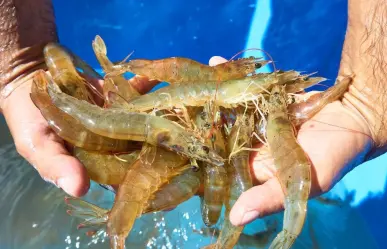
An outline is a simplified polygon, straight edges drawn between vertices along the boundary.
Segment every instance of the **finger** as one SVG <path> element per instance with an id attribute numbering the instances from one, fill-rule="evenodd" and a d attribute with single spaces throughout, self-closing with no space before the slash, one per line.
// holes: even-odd
<path id="1" fill-rule="evenodd" d="M 148 92 L 155 86 L 160 83 L 160 81 L 154 80 L 152 80 L 145 76 L 135 75 L 135 76 L 130 79 L 129 78 L 129 82 L 140 94 L 144 94 Z"/>
<path id="2" fill-rule="evenodd" d="M 37 146 L 31 159 L 32 159 L 33 164 L 43 179 L 54 184 L 62 189 L 70 195 L 77 197 L 83 196 L 88 191 L 90 182 L 86 171 L 82 164 L 74 157 L 69 154 L 61 143 L 52 140 L 48 140 L 41 146 Z M 23 148 L 20 150 L 22 150 L 29 154 L 32 153 Z"/>
<path id="3" fill-rule="evenodd" d="M 274 177 L 262 185 L 256 186 L 244 192 L 239 198 L 231 210 L 230 215 L 230 220 L 233 225 L 238 226 L 244 225 L 252 221 L 257 218 L 263 217 L 267 215 L 275 213 L 283 210 L 283 202 L 284 196 L 280 184 Z"/>
<path id="4" fill-rule="evenodd" d="M 224 63 L 228 61 L 228 60 L 222 57 L 218 56 L 214 56 L 210 58 L 209 63 L 210 66 L 216 66 L 216 65 Z"/>
<path id="5" fill-rule="evenodd" d="M 41 115 L 39 110 L 33 104 L 29 96 L 31 84 L 26 83 L 13 92 L 6 100 L 4 106 L 4 115 L 16 145 L 17 151 L 33 165 L 44 179 L 53 183 L 60 187 L 69 194 L 77 197 L 86 193 L 89 187 L 89 181 L 86 170 L 78 160 L 70 155 L 63 145 L 63 141 L 48 127 L 47 122 Z"/>

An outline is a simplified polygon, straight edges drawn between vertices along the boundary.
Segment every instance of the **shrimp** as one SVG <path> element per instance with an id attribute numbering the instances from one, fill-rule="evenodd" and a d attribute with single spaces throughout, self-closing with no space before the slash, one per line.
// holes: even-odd
<path id="1" fill-rule="evenodd" d="M 203 197 L 201 200 L 202 221 L 208 226 L 216 224 L 220 216 L 226 194 L 227 174 L 224 167 L 217 167 L 204 163 L 203 167 L 204 181 L 204 192 Z M 219 155 L 225 158 L 226 154 L 225 142 L 222 133 L 220 129 L 213 129 L 213 122 L 215 126 L 219 121 L 217 117 L 213 118 L 211 114 L 215 113 L 215 116 L 220 112 L 215 106 L 215 112 L 211 111 L 210 104 L 206 104 L 203 109 L 201 108 L 195 113 L 195 123 L 202 137 L 204 137 L 207 145 L 212 147 Z"/>
<path id="2" fill-rule="evenodd" d="M 121 184 L 125 175 L 126 171 L 130 168 L 131 164 L 139 157 L 140 151 L 135 151 L 131 153 L 123 154 L 119 155 L 103 154 L 88 151 L 77 148 L 75 148 L 73 152 L 74 156 L 78 158 L 87 170 L 89 176 L 92 180 L 101 184 L 109 184 L 107 185 Z"/>
<path id="3" fill-rule="evenodd" d="M 44 51 L 44 57 L 50 73 L 53 79 L 65 93 L 70 95 L 78 99 L 85 100 L 91 103 L 95 103 L 94 99 L 92 95 L 86 87 L 91 85 L 83 78 L 79 75 L 77 70 L 73 63 L 73 58 L 70 54 L 68 50 L 56 43 L 50 43 L 45 46 Z"/>
<path id="4" fill-rule="evenodd" d="M 110 78 L 106 78 L 103 86 L 103 90 L 107 104 L 110 105 L 114 104 L 109 102 L 109 99 L 107 95 L 110 92 L 114 92 L 119 93 L 122 98 L 127 101 L 132 98 L 136 96 L 140 95 L 128 81 L 122 76 L 118 75 Z M 96 56 L 99 62 L 105 73 L 109 73 L 113 68 L 114 64 L 111 62 L 107 56 L 107 49 L 105 44 L 102 38 L 97 35 L 94 40 L 92 44 L 93 49 Z"/>
<path id="5" fill-rule="evenodd" d="M 348 87 L 352 80 L 352 77 L 346 77 L 341 80 L 337 80 L 335 85 L 334 85 L 325 91 L 310 96 L 307 100 L 297 103 L 290 104 L 288 107 L 288 111 L 290 115 L 290 119 L 292 120 L 293 125 L 297 127 L 311 118 L 325 106 L 329 103 L 337 100 L 342 97 L 345 92 L 347 91 Z"/>
<path id="6" fill-rule="evenodd" d="M 169 120 L 160 117 L 139 113 L 133 113 L 120 109 L 103 109 L 97 106 L 76 99 L 63 93 L 52 81 L 48 86 L 48 91 L 52 101 L 57 107 L 66 113 L 75 118 L 84 126 L 91 131 L 97 134 L 115 139 L 142 141 L 155 146 L 160 146 L 184 156 L 202 161 L 205 161 L 219 166 L 223 166 L 223 159 L 211 149 L 183 128 Z"/>
<path id="7" fill-rule="evenodd" d="M 297 141 L 294 127 L 289 117 L 287 110 L 287 96 L 284 87 L 274 86 L 268 102 L 267 135 L 267 139 L 268 145 L 274 160 L 274 164 L 277 170 L 277 177 L 282 187 L 285 197 L 285 211 L 284 216 L 283 229 L 276 237 L 270 246 L 270 249 L 279 248 L 286 249 L 290 248 L 302 230 L 306 214 L 308 197 L 309 197 L 311 186 L 311 163 L 307 155 Z"/>
<path id="8" fill-rule="evenodd" d="M 184 165 L 184 159 L 178 157 L 172 152 L 165 151 L 160 148 L 152 147 L 155 149 L 163 153 L 158 153 L 151 166 L 142 163 L 141 160 L 136 160 L 126 174 L 123 182 L 120 186 L 115 197 L 114 205 L 109 213 L 109 217 L 107 223 L 107 232 L 110 238 L 112 249 L 124 248 L 125 239 L 132 227 L 136 218 L 142 214 L 148 200 L 155 191 L 172 177 L 180 174 L 192 166 L 189 165 Z M 170 154 L 170 161 L 168 161 L 168 155 Z"/>
<path id="9" fill-rule="evenodd" d="M 250 74 L 254 74 L 255 70 L 269 63 L 269 61 L 261 60 L 261 58 L 252 57 L 239 59 L 234 61 L 229 61 L 212 67 L 187 58 L 179 57 L 172 57 L 163 59 L 155 60 L 137 59 L 124 63 L 117 64 L 113 66 L 113 71 L 108 73 L 109 77 L 118 75 L 125 72 L 129 72 L 140 75 L 146 76 L 151 79 L 168 82 L 172 84 L 177 83 L 208 81 L 221 81 L 242 78 Z"/>
<path id="10" fill-rule="evenodd" d="M 142 214 L 147 206 L 148 201 L 157 190 L 164 184 L 168 182 L 171 178 L 180 174 L 191 168 L 191 165 L 186 165 L 187 159 L 177 156 L 175 153 L 167 151 L 161 148 L 150 147 L 156 150 L 154 160 L 151 165 L 144 164 L 139 158 L 130 166 L 116 194 L 114 204 L 110 211 L 105 210 L 91 204 L 81 201 L 78 202 L 78 209 L 76 206 L 74 211 L 69 212 L 70 215 L 81 216 L 92 216 L 86 222 L 80 225 L 81 227 L 89 225 L 107 224 L 107 232 L 110 238 L 111 248 L 124 248 L 125 239 L 132 227 L 136 218 Z M 80 212 L 79 206 L 85 209 Z"/>
<path id="11" fill-rule="evenodd" d="M 62 111 L 52 104 L 50 97 L 47 90 L 47 85 L 49 81 L 49 76 L 44 71 L 40 70 L 35 75 L 31 91 L 31 99 L 40 111 L 43 117 L 48 121 L 48 125 L 55 131 L 57 135 L 74 146 L 83 148 L 89 150 L 103 152 L 126 152 L 140 147 L 140 143 L 126 141 L 113 139 L 95 134 L 85 128 L 75 119 Z"/>
<path id="12" fill-rule="evenodd" d="M 225 165 L 229 166 L 227 171 L 229 183 L 228 196 L 228 203 L 226 203 L 226 210 L 224 224 L 223 222 L 220 234 L 216 243 L 205 247 L 207 249 L 230 249 L 235 246 L 243 229 L 243 226 L 237 227 L 232 225 L 228 218 L 232 207 L 243 192 L 247 190 L 253 186 L 249 165 L 249 151 L 242 148 L 246 147 L 250 149 L 252 140 L 251 137 L 254 125 L 254 115 L 247 116 L 241 108 L 237 108 L 237 119 L 228 137 L 227 149 L 228 149 L 230 156 L 230 163 Z"/>
<path id="13" fill-rule="evenodd" d="M 190 169 L 187 169 L 179 175 L 172 177 L 168 183 L 164 183 L 157 191 L 153 193 L 144 206 L 142 215 L 143 214 L 160 211 L 172 208 L 189 199 L 198 191 L 200 185 L 202 172 L 201 174 L 200 168 L 196 171 Z M 67 212 L 69 215 L 83 219 L 85 220 L 77 226 L 79 228 L 98 227 L 102 230 L 102 226 L 106 224 L 109 218 L 109 214 L 110 210 L 102 208 L 96 205 L 78 198 L 70 197 L 66 197 L 65 202 L 70 208 Z"/>
<path id="14" fill-rule="evenodd" d="M 175 84 L 145 95 L 134 98 L 129 103 L 131 110 L 136 110 L 141 112 L 145 112 L 155 108 L 160 109 L 183 108 L 186 106 L 203 106 L 212 100 L 214 105 L 228 108 L 233 107 L 242 103 L 244 104 L 249 101 L 256 101 L 262 93 L 270 89 L 273 85 L 280 84 L 286 84 L 286 82 L 294 80 L 299 77 L 299 73 L 294 71 L 281 72 L 266 74 L 260 74 L 240 79 L 221 82 L 200 82 L 193 84 Z"/>

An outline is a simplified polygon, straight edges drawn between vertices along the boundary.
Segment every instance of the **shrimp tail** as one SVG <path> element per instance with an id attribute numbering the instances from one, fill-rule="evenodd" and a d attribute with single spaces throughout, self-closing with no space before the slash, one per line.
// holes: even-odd
<path id="1" fill-rule="evenodd" d="M 106 223 L 108 218 L 109 210 L 101 208 L 101 207 L 78 198 L 69 197 L 65 197 L 65 202 L 70 209 L 66 212 L 71 216 L 83 219 L 85 220 L 76 227 L 79 229 L 84 228 L 88 228 L 92 227 L 94 228 L 103 229 L 103 227 Z"/>
<path id="2" fill-rule="evenodd" d="M 124 249 L 125 247 L 125 242 L 126 236 L 116 235 L 115 236 L 111 236 L 110 239 L 110 243 L 111 249 Z"/>
<path id="3" fill-rule="evenodd" d="M 291 247 L 295 241 L 298 235 L 292 234 L 285 230 L 284 230 L 280 232 L 273 241 L 269 248 L 270 249 L 278 249 L 287 248 L 291 248 Z"/>

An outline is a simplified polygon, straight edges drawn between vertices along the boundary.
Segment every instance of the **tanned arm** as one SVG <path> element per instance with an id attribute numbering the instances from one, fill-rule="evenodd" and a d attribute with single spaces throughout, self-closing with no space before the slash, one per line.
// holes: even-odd
<path id="1" fill-rule="evenodd" d="M 0 89 L 2 89 L 2 99 L 6 98 L 9 94 L 10 87 L 3 89 L 6 85 L 10 84 L 15 86 L 31 78 L 31 73 L 41 68 L 45 68 L 43 57 L 43 46 L 49 42 L 57 41 L 57 35 L 54 14 L 51 0 L 5 0 L 0 2 Z"/>
<path id="2" fill-rule="evenodd" d="M 346 37 L 343 50 L 340 68 L 340 75 L 354 74 L 354 81 L 343 101 L 343 104 L 358 111 L 368 124 L 373 139 L 377 148 L 385 145 L 387 141 L 387 38 L 387 1 L 383 0 L 349 0 L 348 5 L 349 16 Z"/>

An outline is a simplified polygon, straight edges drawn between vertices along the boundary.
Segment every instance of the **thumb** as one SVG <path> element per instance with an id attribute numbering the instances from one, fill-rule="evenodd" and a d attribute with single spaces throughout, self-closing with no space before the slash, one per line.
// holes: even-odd
<path id="1" fill-rule="evenodd" d="M 266 216 L 283 210 L 283 205 L 284 195 L 281 188 L 280 184 L 276 178 L 272 178 L 263 184 L 249 189 L 242 194 L 234 205 L 230 213 L 229 219 L 234 226 L 238 226 L 245 225 L 249 223 L 258 218 Z"/>
<path id="2" fill-rule="evenodd" d="M 214 56 L 210 58 L 209 63 L 210 66 L 216 66 L 216 65 L 224 63 L 228 61 L 228 60 L 222 57 L 218 56 Z"/>

